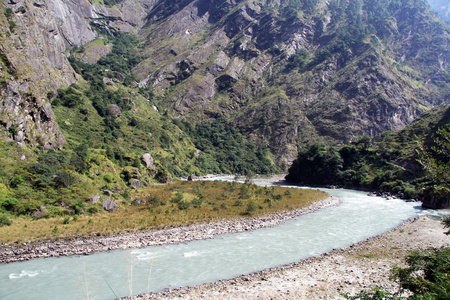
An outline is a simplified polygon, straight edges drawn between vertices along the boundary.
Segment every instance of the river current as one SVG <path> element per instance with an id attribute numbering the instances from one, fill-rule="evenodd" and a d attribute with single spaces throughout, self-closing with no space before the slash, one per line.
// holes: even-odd
<path id="1" fill-rule="evenodd" d="M 249 232 L 220 235 L 213 239 L 196 241 L 175 245 L 154 246 L 140 249 L 118 250 L 85 256 L 49 258 L 0 265 L 0 299 L 110 299 L 173 288 L 200 284 L 229 278 L 291 263 L 338 248 L 342 248 L 390 230 L 408 219 L 424 212 L 420 207 L 420 203 L 410 203 L 400 200 L 386 200 L 380 197 L 371 197 L 363 192 L 342 189 L 330 190 L 324 189 L 328 193 L 341 199 L 342 203 L 338 206 L 326 208 L 288 221 L 277 227 L 260 229 Z"/>

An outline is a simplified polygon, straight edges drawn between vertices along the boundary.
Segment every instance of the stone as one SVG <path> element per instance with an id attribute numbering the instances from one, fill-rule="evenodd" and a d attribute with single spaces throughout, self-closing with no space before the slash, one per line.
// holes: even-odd
<path id="1" fill-rule="evenodd" d="M 113 212 L 119 208 L 120 207 L 118 203 L 115 201 L 111 199 L 108 198 L 103 200 L 102 204 L 105 210 L 107 210 L 109 212 Z"/>
<path id="2" fill-rule="evenodd" d="M 106 195 L 111 197 L 113 194 L 113 192 L 109 190 L 105 190 L 102 192 Z"/>
<path id="3" fill-rule="evenodd" d="M 155 170 L 156 169 L 154 165 L 154 161 L 152 157 L 149 153 L 145 153 L 142 157 L 141 159 L 144 165 L 147 169 Z"/>
<path id="4" fill-rule="evenodd" d="M 141 182 L 139 180 L 134 179 L 134 181 L 133 179 L 130 185 L 134 188 L 137 189 L 140 189 L 141 185 Z"/>
<path id="5" fill-rule="evenodd" d="M 95 204 L 99 202 L 100 198 L 100 195 L 94 195 L 90 197 L 89 201 L 91 204 Z"/>
<path id="6" fill-rule="evenodd" d="M 37 218 L 38 219 L 43 217 L 44 213 L 42 211 L 38 211 L 32 214 L 33 219 L 34 218 Z"/>
<path id="7" fill-rule="evenodd" d="M 137 196 L 136 196 L 134 200 L 135 201 L 139 204 L 144 204 L 147 202 L 141 198 Z"/>

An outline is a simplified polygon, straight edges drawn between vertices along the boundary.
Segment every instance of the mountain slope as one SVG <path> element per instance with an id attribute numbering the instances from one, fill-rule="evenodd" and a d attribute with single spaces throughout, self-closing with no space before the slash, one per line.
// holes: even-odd
<path id="1" fill-rule="evenodd" d="M 245 131 L 258 144 L 268 144 L 277 155 L 279 165 L 288 165 L 299 146 L 317 139 L 347 141 L 354 136 L 368 133 L 373 136 L 385 130 L 399 130 L 427 108 L 449 100 L 449 28 L 431 12 L 425 2 L 420 0 L 336 1 L 179 1 L 172 7 L 173 1 L 161 1 L 147 17 L 147 24 L 138 32 L 143 40 L 142 53 L 146 59 L 134 69 L 141 82 L 154 89 L 154 102 L 170 109 L 173 114 L 189 120 L 204 120 L 223 115 L 231 122 Z"/>
<path id="2" fill-rule="evenodd" d="M 236 127 L 258 146 L 268 146 L 275 155 L 277 165 L 286 169 L 301 146 L 321 139 L 328 142 L 345 141 L 366 133 L 374 136 L 385 130 L 399 130 L 422 112 L 433 106 L 449 101 L 449 28 L 429 8 L 424 0 L 358 0 L 354 1 L 294 0 L 225 1 L 213 0 L 163 0 L 86 1 L 50 0 L 45 2 L 21 0 L 2 5 L 1 23 L 5 33 L 2 38 L 2 91 L 4 99 L 18 98 L 1 113 L 4 135 L 21 142 L 53 148 L 64 144 L 64 140 L 50 108 L 47 93 L 81 80 L 68 63 L 65 48 L 81 46 L 74 56 L 92 64 L 111 51 L 110 45 L 99 42 L 88 43 L 98 37 L 124 31 L 138 34 L 142 40 L 137 49 L 144 59 L 132 70 L 137 82 L 151 104 L 174 117 L 193 124 L 221 118 Z M 20 107 L 31 107 L 22 114 Z"/>

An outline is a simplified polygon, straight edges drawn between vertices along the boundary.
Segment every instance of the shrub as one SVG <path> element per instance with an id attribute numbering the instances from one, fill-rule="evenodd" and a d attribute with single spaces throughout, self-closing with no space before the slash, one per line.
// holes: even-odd
<path id="1" fill-rule="evenodd" d="M 0 215 L 0 227 L 5 226 L 9 226 L 13 223 L 12 222 L 8 217 L 4 215 Z"/>
<path id="2" fill-rule="evenodd" d="M 184 198 L 183 194 L 179 192 L 176 192 L 174 196 L 171 198 L 171 202 L 176 203 L 177 203 L 181 202 Z"/>
<path id="3" fill-rule="evenodd" d="M 281 194 L 274 194 L 273 197 L 275 200 L 279 200 L 283 199 L 283 195 Z"/>
<path id="4" fill-rule="evenodd" d="M 152 205 L 155 206 L 160 206 L 161 204 L 161 202 L 157 196 L 148 196 L 147 198 L 147 202 Z"/>
<path id="5" fill-rule="evenodd" d="M 4 200 L 0 203 L 0 206 L 4 209 L 8 211 L 13 211 L 15 207 L 19 200 L 15 198 L 8 198 Z"/>
<path id="6" fill-rule="evenodd" d="M 252 201 L 251 201 L 247 204 L 247 208 L 246 212 L 247 214 L 251 214 L 256 211 L 258 210 L 258 206 Z"/>
<path id="7" fill-rule="evenodd" d="M 233 206 L 243 206 L 243 204 L 242 200 L 236 200 L 233 204 Z"/>
<path id="8" fill-rule="evenodd" d="M 239 194 L 240 199 L 249 199 L 251 197 L 250 190 L 249 186 L 247 184 L 243 184 L 245 185 L 242 185 L 240 191 L 240 196 Z"/>
<path id="9" fill-rule="evenodd" d="M 16 175 L 18 174 L 14 175 L 12 179 L 10 181 L 10 187 L 15 188 L 19 185 L 24 182 L 24 178 L 20 175 Z"/>
<path id="10" fill-rule="evenodd" d="M 90 214 L 95 214 L 99 212 L 99 210 L 98 206 L 95 205 L 91 205 L 93 206 L 90 206 L 87 208 L 87 212 Z"/>
<path id="11" fill-rule="evenodd" d="M 188 209 L 191 205 L 191 203 L 186 201 L 180 201 L 178 204 L 178 209 L 183 210 Z"/>
<path id="12" fill-rule="evenodd" d="M 64 187 L 66 188 L 70 186 L 74 183 L 75 183 L 76 179 L 72 174 L 66 171 L 62 171 L 62 170 L 57 172 L 56 176 L 53 181 L 54 185 L 59 188 L 60 187 Z"/>
<path id="13" fill-rule="evenodd" d="M 112 183 L 114 181 L 114 177 L 110 174 L 105 174 L 103 177 L 104 181 L 106 181 L 108 183 Z"/>
<path id="14" fill-rule="evenodd" d="M 13 13 L 11 8 L 9 7 L 7 8 L 6 8 L 4 13 L 7 18 L 9 19 L 12 15 L 12 13 Z"/>
<path id="15" fill-rule="evenodd" d="M 196 208 L 200 208 L 203 203 L 203 200 L 199 198 L 194 198 L 191 203 L 192 203 L 192 205 Z"/>

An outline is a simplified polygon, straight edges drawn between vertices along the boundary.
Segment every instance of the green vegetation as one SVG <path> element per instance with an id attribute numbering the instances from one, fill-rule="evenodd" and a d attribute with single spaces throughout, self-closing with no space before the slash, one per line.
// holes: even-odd
<path id="1" fill-rule="evenodd" d="M 13 222 L 7 226 L 0 227 L 0 242 L 12 242 L 51 238 L 69 238 L 74 235 L 109 234 L 126 231 L 132 232 L 136 230 L 162 228 L 169 226 L 177 226 L 201 222 L 216 221 L 226 219 L 244 218 L 249 215 L 255 216 L 290 210 L 307 206 L 327 197 L 326 193 L 316 190 L 303 190 L 280 187 L 263 188 L 252 184 L 241 184 L 236 182 L 206 181 L 179 181 L 166 185 L 155 184 L 141 190 L 129 192 L 131 200 L 139 197 L 147 202 L 141 204 L 131 201 L 122 202 L 121 206 L 117 211 L 110 213 L 105 211 L 79 216 L 73 214 L 33 220 L 32 218 L 24 216 L 9 216 Z M 274 196 L 284 194 L 288 189 L 293 197 L 278 199 Z M 247 189 L 246 199 L 241 199 L 241 189 Z M 5 225 L 8 220 L 0 215 L 0 222 Z M 263 190 L 270 191 L 269 195 L 265 194 Z M 217 199 L 217 195 L 222 195 L 222 199 Z M 240 205 L 233 205 L 239 200 Z M 270 203 L 266 200 L 270 198 Z"/>
<path id="2" fill-rule="evenodd" d="M 286 179 L 291 182 L 309 185 L 335 185 L 375 190 L 390 193 L 405 198 L 413 198 L 422 197 L 429 198 L 432 193 L 436 197 L 444 198 L 448 196 L 449 182 L 449 148 L 450 142 L 449 133 L 446 126 L 450 123 L 450 108 L 444 106 L 440 110 L 428 113 L 407 128 L 397 133 L 388 131 L 373 139 L 368 136 L 361 137 L 348 144 L 336 146 L 314 144 L 302 149 L 290 169 Z M 423 140 L 422 144 L 417 142 Z M 426 151 L 425 147 L 431 149 Z"/>
<path id="3" fill-rule="evenodd" d="M 394 293 L 389 293 L 378 287 L 370 291 L 362 291 L 355 296 L 345 295 L 347 299 L 359 300 L 380 299 L 431 299 L 442 300 L 450 298 L 450 248 L 445 247 L 439 248 L 430 248 L 423 250 L 415 250 L 410 252 L 404 260 L 406 267 L 394 267 L 392 270 L 392 279 L 399 283 L 399 290 Z M 447 228 L 450 224 L 450 218 L 443 219 L 443 223 Z"/>
<path id="4" fill-rule="evenodd" d="M 177 120 L 174 121 L 180 128 L 190 136 L 197 149 L 202 151 L 199 155 L 196 161 L 196 165 L 203 173 L 220 174 L 247 174 L 251 173 L 256 174 L 265 174 L 276 173 L 277 169 L 271 159 L 271 153 L 267 146 L 262 146 L 258 147 L 253 143 L 245 139 L 243 132 L 231 125 L 226 123 L 224 119 L 218 118 L 212 122 L 200 123 L 195 125 Z"/>

